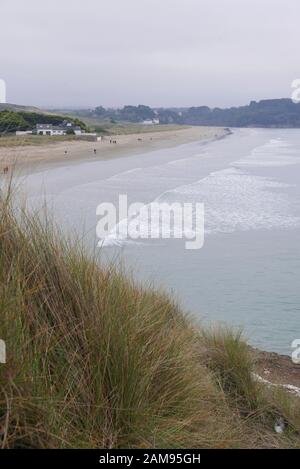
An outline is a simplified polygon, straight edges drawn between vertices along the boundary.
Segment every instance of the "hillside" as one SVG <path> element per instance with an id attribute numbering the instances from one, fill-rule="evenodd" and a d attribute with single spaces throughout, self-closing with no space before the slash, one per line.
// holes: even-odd
<path id="1" fill-rule="evenodd" d="M 289 99 L 275 99 L 273 100 L 263 100 L 258 102 L 252 101 L 249 105 L 240 107 L 234 107 L 226 109 L 217 108 L 213 109 L 206 107 L 193 107 L 186 110 L 182 113 L 181 119 L 185 124 L 196 125 L 216 125 L 234 127 L 270 127 L 274 128 L 279 127 L 292 127 L 300 128 L 300 103 L 296 104 Z"/>
<path id="2" fill-rule="evenodd" d="M 245 127 L 300 128 L 300 103 L 296 104 L 290 99 L 270 99 L 272 100 L 253 101 L 248 105 L 223 109 L 219 108 L 210 108 L 206 106 L 197 106 L 186 108 L 152 108 L 143 105 L 135 106 L 125 106 L 120 109 L 112 109 L 99 106 L 94 109 L 75 111 L 73 114 L 83 119 L 98 119 L 99 123 L 103 122 L 118 123 L 122 122 L 141 123 L 145 120 L 154 118 L 159 120 L 160 124 L 195 125 L 236 127 Z"/>
<path id="3" fill-rule="evenodd" d="M 14 111 L 16 112 L 20 111 L 29 112 L 44 112 L 39 109 L 39 108 L 32 106 L 25 106 L 7 103 L 0 103 L 0 112 L 4 110 Z"/>
<path id="4" fill-rule="evenodd" d="M 5 107 L 8 105 L 3 105 L 3 110 L 0 109 L 0 133 L 6 134 L 13 133 L 17 131 L 23 131 L 35 129 L 36 124 L 50 124 L 57 125 L 62 124 L 64 120 L 68 120 L 76 125 L 81 127 L 81 130 L 88 131 L 88 126 L 76 117 L 71 117 L 64 115 L 57 115 L 36 110 L 30 111 L 26 107 L 26 110 L 10 104 L 10 108 Z"/>
<path id="5" fill-rule="evenodd" d="M 300 103 L 296 104 L 289 99 L 275 99 L 273 100 L 252 101 L 249 105 L 224 109 L 204 106 L 185 108 L 151 108 L 145 105 L 133 106 L 125 106 L 120 109 L 105 108 L 101 106 L 91 109 L 60 111 L 42 111 L 38 109 L 10 104 L 0 104 L 0 132 L 14 132 L 18 130 L 29 130 L 38 123 L 51 123 L 58 126 L 65 118 L 71 121 L 86 131 L 90 128 L 99 133 L 128 133 L 133 126 L 140 126 L 140 130 L 148 127 L 153 129 L 158 126 L 142 126 L 143 122 L 152 119 L 157 119 L 161 125 L 177 125 L 181 126 L 198 125 L 205 126 L 238 127 L 295 128 L 300 128 Z"/>

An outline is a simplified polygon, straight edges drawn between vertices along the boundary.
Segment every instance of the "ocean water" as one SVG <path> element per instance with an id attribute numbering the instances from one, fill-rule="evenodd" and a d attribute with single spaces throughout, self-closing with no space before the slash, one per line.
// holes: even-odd
<path id="1" fill-rule="evenodd" d="M 242 327 L 249 342 L 261 349 L 290 354 L 292 341 L 300 338 L 300 235 L 300 130 L 234 129 L 234 134 L 222 140 L 204 145 L 198 142 L 130 157 L 104 161 L 88 159 L 84 162 L 48 169 L 28 176 L 24 183 L 30 205 L 38 206 L 45 200 L 59 222 L 66 230 L 79 232 L 89 247 L 97 245 L 96 228 L 96 206 L 103 202 L 111 202 L 117 205 L 119 194 L 127 194 L 129 203 L 140 202 L 148 207 L 155 202 L 203 203 L 205 211 L 205 243 L 201 250 L 185 250 L 185 240 L 174 239 L 138 240 L 128 239 L 124 228 L 127 222 L 123 219 L 108 235 L 101 248 L 102 259 L 121 258 L 141 282 L 149 281 L 173 293 L 186 310 L 198 321 L 205 323 L 223 323 L 236 327 Z M 137 214 L 140 231 L 147 230 L 147 221 L 141 212 Z M 116 239 L 116 227 L 121 234 Z"/>

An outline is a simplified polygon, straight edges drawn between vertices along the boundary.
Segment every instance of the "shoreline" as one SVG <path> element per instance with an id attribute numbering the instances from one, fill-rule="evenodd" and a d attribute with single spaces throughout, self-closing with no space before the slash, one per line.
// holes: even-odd
<path id="1" fill-rule="evenodd" d="M 205 144 L 225 138 L 232 133 L 229 129 L 217 127 L 203 127 L 196 126 L 187 128 L 172 130 L 140 133 L 107 137 L 101 142 L 76 141 L 52 143 L 39 146 L 32 146 L 0 148 L 0 175 L 4 165 L 17 168 L 18 172 L 26 174 L 56 167 L 79 163 L 86 161 L 102 161 L 124 157 L 141 153 L 145 153 L 161 149 L 165 149 L 197 141 L 201 144 Z M 255 355 L 255 374 L 259 380 L 270 386 L 286 387 L 292 393 L 294 387 L 300 391 L 300 365 L 294 364 L 289 356 L 257 349 L 249 346 Z M 117 140 L 117 144 L 110 143 L 110 139 Z M 68 155 L 63 154 L 67 147 Z M 98 150 L 94 156 L 94 148 Z"/>
<path id="2" fill-rule="evenodd" d="M 91 161 L 104 160 L 129 156 L 177 146 L 197 141 L 200 143 L 206 143 L 223 138 L 232 133 L 230 130 L 222 127 L 208 127 L 195 126 L 187 128 L 172 130 L 147 132 L 136 134 L 124 134 L 120 135 L 106 136 L 100 142 L 78 141 L 65 141 L 52 143 L 39 146 L 30 145 L 14 147 L 0 147 L 0 172 L 2 173 L 4 167 L 13 168 L 17 167 L 22 172 L 34 172 L 56 166 L 85 161 Z"/>

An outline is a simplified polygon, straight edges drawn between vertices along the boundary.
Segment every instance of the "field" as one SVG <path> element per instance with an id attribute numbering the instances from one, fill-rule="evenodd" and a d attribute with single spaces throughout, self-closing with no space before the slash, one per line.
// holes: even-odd
<path id="1" fill-rule="evenodd" d="M 189 126 L 173 125 L 145 125 L 137 123 L 121 122 L 112 123 L 108 120 L 103 120 L 95 118 L 81 118 L 92 130 L 97 132 L 101 134 L 116 135 L 133 134 L 143 133 L 158 132 L 183 129 L 190 127 Z"/>
<path id="2" fill-rule="evenodd" d="M 53 143 L 53 144 L 65 141 L 74 141 L 78 140 L 78 137 L 72 135 L 60 136 L 48 136 L 30 135 L 22 136 L 10 135 L 0 136 L 0 148 L 6 148 L 28 146 L 36 146 L 47 145 Z"/>

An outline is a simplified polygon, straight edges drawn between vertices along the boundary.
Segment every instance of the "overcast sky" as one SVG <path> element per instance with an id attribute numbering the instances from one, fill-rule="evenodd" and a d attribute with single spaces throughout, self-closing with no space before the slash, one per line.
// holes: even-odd
<path id="1" fill-rule="evenodd" d="M 180 106 L 205 105 L 222 107 L 247 103 L 251 100 L 276 97 L 289 97 L 291 93 L 291 80 L 300 77 L 299 47 L 300 43 L 300 0 L 53 0 L 42 2 L 38 0 L 0 0 L 0 78 L 5 79 L 7 84 L 7 101 L 13 103 L 42 106 L 116 106 L 141 103 L 153 106 Z"/>

